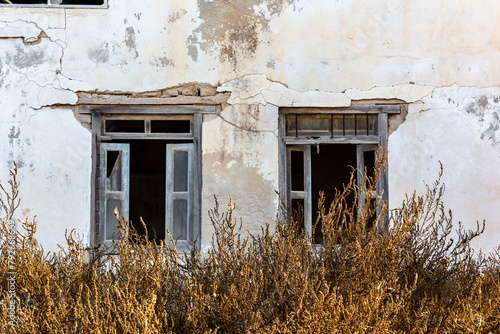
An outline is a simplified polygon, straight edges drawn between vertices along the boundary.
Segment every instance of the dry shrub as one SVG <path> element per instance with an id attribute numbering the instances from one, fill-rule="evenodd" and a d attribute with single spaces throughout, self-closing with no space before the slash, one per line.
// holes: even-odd
<path id="1" fill-rule="evenodd" d="M 1 220 L 0 261 L 0 332 L 5 333 L 498 333 L 500 325 L 500 260 L 498 252 L 487 256 L 473 253 L 469 242 L 483 231 L 484 225 L 473 232 L 458 228 L 456 240 L 452 240 L 452 214 L 445 211 L 441 200 L 444 188 L 439 179 L 423 196 L 409 195 L 400 208 L 391 212 L 372 191 L 383 168 L 377 168 L 374 179 L 366 179 L 359 188 L 353 179 L 336 195 L 332 204 L 326 207 L 323 198 L 319 201 L 317 227 L 322 229 L 323 245 L 314 246 L 298 225 L 299 218 L 285 210 L 272 229 L 265 223 L 259 236 L 241 237 L 242 222 L 234 217 L 236 207 L 231 201 L 227 210 L 221 210 L 217 201 L 210 215 L 215 231 L 211 249 L 203 255 L 193 246 L 189 254 L 180 254 L 166 243 L 156 244 L 141 236 L 124 219 L 119 220 L 122 237 L 109 247 L 86 248 L 73 231 L 67 234 L 67 244 L 57 253 L 45 253 L 35 241 L 36 219 L 19 222 L 20 228 L 15 234 L 15 325 L 11 326 L 8 308 L 12 300 L 7 279 L 12 271 L 8 258 L 13 253 L 9 221 L 19 204 L 16 170 L 0 198 L 6 216 Z M 373 204 L 359 206 L 357 200 L 359 193 L 366 194 L 366 202 Z M 354 203 L 346 201 L 353 193 Z"/>

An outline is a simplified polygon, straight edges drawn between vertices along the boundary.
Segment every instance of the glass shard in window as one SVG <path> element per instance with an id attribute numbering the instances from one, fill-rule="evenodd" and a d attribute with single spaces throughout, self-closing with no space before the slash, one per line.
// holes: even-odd
<path id="1" fill-rule="evenodd" d="M 298 136 L 303 137 L 319 137 L 330 136 L 330 127 L 331 119 L 330 115 L 325 115 L 320 114 L 316 115 L 298 115 L 297 120 L 297 128 Z"/>
<path id="2" fill-rule="evenodd" d="M 378 115 L 376 114 L 371 114 L 369 115 L 368 116 L 368 134 L 371 135 L 378 135 Z"/>
<path id="3" fill-rule="evenodd" d="M 122 186 L 121 185 L 121 181 L 122 177 L 121 172 L 121 156 L 120 151 L 107 151 L 107 155 L 106 162 L 107 160 L 106 172 L 107 170 L 106 177 L 106 190 L 113 191 L 121 191 Z"/>
<path id="4" fill-rule="evenodd" d="M 117 226 L 119 222 L 114 214 L 115 207 L 120 213 L 122 209 L 121 206 L 121 200 L 115 199 L 106 199 L 106 224 L 105 228 L 106 232 L 106 240 L 113 240 L 113 234 L 116 239 L 120 237 L 118 234 L 119 230 Z"/>

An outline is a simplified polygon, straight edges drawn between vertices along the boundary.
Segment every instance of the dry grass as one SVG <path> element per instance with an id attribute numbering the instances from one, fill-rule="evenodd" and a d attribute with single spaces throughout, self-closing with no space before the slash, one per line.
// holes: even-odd
<path id="1" fill-rule="evenodd" d="M 216 232 L 208 255 L 203 257 L 195 247 L 191 253 L 183 255 L 163 244 L 157 245 L 138 235 L 121 219 L 121 227 L 130 237 L 115 242 L 112 248 L 87 248 L 69 232 L 66 244 L 59 254 L 46 254 L 35 242 L 36 220 L 19 221 L 22 232 L 15 235 L 16 317 L 15 327 L 9 324 L 9 256 L 13 253 L 7 238 L 11 233 L 8 222 L 18 205 L 18 182 L 14 171 L 1 199 L 6 215 L 1 221 L 0 268 L 0 333 L 455 333 L 498 333 L 500 326 L 500 265 L 498 253 L 485 256 L 474 255 L 468 243 L 482 231 L 458 231 L 458 238 L 452 241 L 452 215 L 444 211 L 441 199 L 444 188 L 438 180 L 424 196 L 410 195 L 398 210 L 391 212 L 388 228 L 367 228 L 368 217 L 375 217 L 375 225 L 384 226 L 388 212 L 383 203 L 363 208 L 346 201 L 347 195 L 360 192 L 352 180 L 327 208 L 320 200 L 318 223 L 324 234 L 323 247 L 312 247 L 308 236 L 300 235 L 292 214 L 277 220 L 273 233 L 264 223 L 260 235 L 244 238 L 240 236 L 241 222 L 235 219 L 233 202 L 226 210 L 220 210 L 218 202 L 210 214 Z M 366 180 L 365 187 L 371 188 L 375 180 Z"/>

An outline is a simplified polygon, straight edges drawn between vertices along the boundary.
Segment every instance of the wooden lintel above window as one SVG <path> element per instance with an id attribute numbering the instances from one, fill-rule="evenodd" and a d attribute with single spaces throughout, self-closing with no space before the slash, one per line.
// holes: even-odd
<path id="1" fill-rule="evenodd" d="M 77 107 L 80 114 L 89 114 L 93 112 L 101 114 L 135 114 L 133 115 L 147 114 L 151 115 L 156 114 L 193 114 L 216 113 L 216 105 L 81 105 Z"/>
<path id="2" fill-rule="evenodd" d="M 338 114 L 361 113 L 372 113 L 376 114 L 380 113 L 395 114 L 399 114 L 401 111 L 401 104 L 384 104 L 380 103 L 366 104 L 360 104 L 354 103 L 349 107 L 338 107 L 334 108 L 314 107 L 283 107 L 279 109 L 281 114 L 319 114 L 323 113 L 332 114 Z"/>

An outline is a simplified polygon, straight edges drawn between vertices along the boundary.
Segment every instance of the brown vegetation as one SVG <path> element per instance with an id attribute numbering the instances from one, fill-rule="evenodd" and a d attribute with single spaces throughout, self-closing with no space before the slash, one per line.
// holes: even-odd
<path id="1" fill-rule="evenodd" d="M 227 211 L 221 213 L 218 203 L 210 213 L 215 229 L 212 248 L 204 256 L 194 246 L 189 254 L 178 254 L 175 248 L 153 244 L 129 229 L 126 221 L 120 221 L 122 231 L 130 236 L 116 241 L 112 247 L 87 248 L 69 232 L 66 244 L 59 254 L 45 254 L 35 241 L 36 220 L 21 221 L 22 233 L 16 233 L 15 256 L 16 326 L 9 325 L 9 306 L 12 299 L 8 292 L 9 264 L 9 220 L 18 204 L 18 184 L 13 171 L 10 186 L 0 199 L 7 215 L 1 220 L 0 269 L 0 333 L 455 333 L 498 333 L 500 326 L 500 265 L 498 252 L 489 256 L 473 255 L 469 242 L 482 231 L 458 231 L 458 238 L 452 241 L 452 215 L 445 212 L 441 200 L 444 188 L 438 180 L 424 196 L 410 195 L 399 209 L 389 213 L 384 203 L 360 207 L 345 200 L 349 194 L 359 192 L 353 181 L 338 193 L 332 205 L 326 208 L 320 200 L 318 224 L 323 230 L 323 247 L 312 246 L 307 235 L 298 235 L 294 215 L 283 215 L 272 228 L 264 224 L 260 235 L 246 238 L 240 235 L 241 222 L 234 218 L 234 206 L 231 202 Z M 374 180 L 367 180 L 366 187 L 373 187 Z M 367 202 L 371 201 L 372 191 L 367 191 Z"/>

